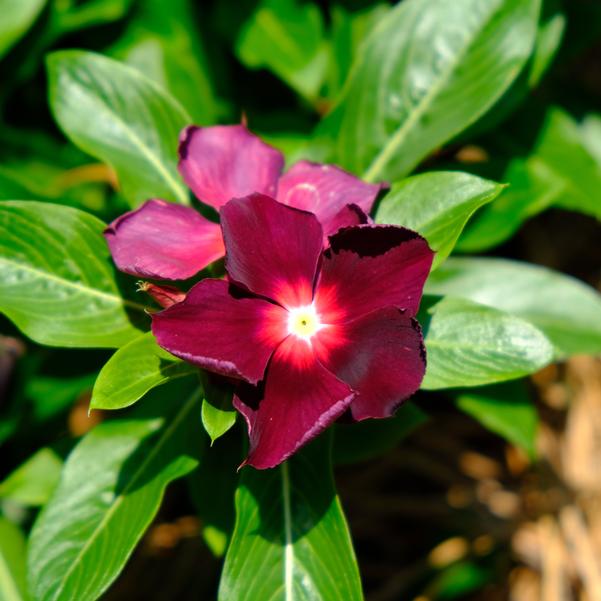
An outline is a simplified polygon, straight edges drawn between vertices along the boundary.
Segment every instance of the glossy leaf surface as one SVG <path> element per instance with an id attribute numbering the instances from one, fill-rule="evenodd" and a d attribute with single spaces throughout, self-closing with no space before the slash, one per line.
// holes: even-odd
<path id="1" fill-rule="evenodd" d="M 41 344 L 74 347 L 118 347 L 140 334 L 132 322 L 143 325 L 147 320 L 142 305 L 123 299 L 117 286 L 114 269 L 102 233 L 105 226 L 100 220 L 82 211 L 68 207 L 31 201 L 5 201 L 0 203 L 0 309 L 28 336 Z"/>

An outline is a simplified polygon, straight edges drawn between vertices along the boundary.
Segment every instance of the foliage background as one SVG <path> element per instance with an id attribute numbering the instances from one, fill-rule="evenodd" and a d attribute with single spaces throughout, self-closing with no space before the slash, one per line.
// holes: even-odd
<path id="1" fill-rule="evenodd" d="M 363 72 L 361 43 L 373 28 L 382 27 L 381 44 L 393 46 L 410 22 L 394 22 L 389 4 L 357 1 L 319 3 L 284 1 L 203 2 L 147 0 L 3 0 L 0 31 L 0 200 L 33 200 L 77 207 L 106 222 L 152 195 L 188 201 L 186 193 L 170 173 L 178 130 L 190 121 L 202 124 L 235 122 L 244 114 L 252 128 L 285 152 L 289 163 L 302 154 L 335 161 L 359 173 L 374 174 L 368 154 L 382 145 L 380 124 L 399 117 L 394 108 L 422 97 L 392 99 L 392 114 L 352 104 L 378 83 L 368 54 Z M 564 357 L 577 353 L 600 353 L 599 300 L 586 300 L 562 280 L 544 279 L 544 272 L 512 272 L 512 264 L 499 263 L 488 281 L 483 275 L 490 265 L 453 258 L 441 266 L 429 283 L 428 293 L 457 295 L 507 311 L 540 327 L 556 346 L 557 363 L 527 380 L 471 389 L 422 392 L 400 415 L 390 434 L 363 432 L 369 457 L 357 455 L 357 436 L 337 432 L 336 483 L 350 523 L 367 599 L 535 599 L 545 591 L 560 600 L 579 594 L 593 600 L 600 590 L 601 518 L 599 494 L 601 375 L 598 359 Z M 543 1 L 534 48 L 507 92 L 500 95 L 502 64 L 469 55 L 464 72 L 488 69 L 487 84 L 478 90 L 459 83 L 407 136 L 405 148 L 376 175 L 395 181 L 413 171 L 462 171 L 510 185 L 498 196 L 487 190 L 472 194 L 470 212 L 486 202 L 457 240 L 444 238 L 445 251 L 532 262 L 600 287 L 601 145 L 601 7 L 593 0 Z M 24 336 L 9 319 L 0 318 L 0 567 L 0 589 L 9 601 L 25 597 L 24 539 L 55 488 L 63 461 L 81 437 L 101 422 L 106 425 L 88 440 L 95 452 L 104 442 L 109 450 L 117 436 L 134 440 L 161 430 L 169 417 L 158 395 L 121 421 L 102 411 L 87 415 L 92 386 L 112 351 L 48 348 Z M 171 483 L 156 518 L 151 503 L 138 519 L 153 522 L 124 572 L 103 599 L 212 599 L 216 594 L 224 549 L 233 518 L 231 479 L 207 480 L 203 474 L 233 474 L 242 440 L 239 424 L 204 456 L 206 470 Z M 420 195 L 419 180 L 393 186 L 394 203 L 382 203 L 375 217 L 383 222 L 398 221 L 419 229 L 432 216 L 419 214 L 421 197 L 446 197 L 460 182 L 446 178 L 440 185 L 429 179 Z M 110 143 L 119 128 L 97 99 L 122 108 L 133 121 L 148 113 L 161 114 L 157 137 L 149 142 L 167 167 L 142 154 L 135 164 L 127 147 Z M 137 457 L 131 465 L 145 485 L 132 491 L 160 491 L 177 476 L 187 474 L 197 465 L 184 435 L 162 447 L 161 466 L 150 469 Z M 136 77 L 120 79 L 103 56 L 127 63 L 167 92 L 148 98 Z M 462 2 L 438 17 L 469 25 L 479 3 Z M 358 84 L 348 84 L 350 103 L 330 113 L 354 62 Z M 526 41 L 527 32 L 518 28 L 504 57 L 508 64 Z M 89 319 L 84 336 L 110 336 L 108 324 Z M 496 32 L 512 27 L 516 2 L 496 2 L 507 7 L 507 24 L 499 17 Z M 458 386 L 446 370 L 426 388 L 435 389 Z M 452 126 L 474 111 L 482 115 L 466 129 Z M 98 556 L 99 565 L 118 563 L 117 552 Z M 53 208 L 36 204 L 34 212 L 51 221 Z M 25 328 L 14 315 L 22 301 L 19 297 L 4 311 Z M 515 377 L 535 370 L 536 356 L 529 367 L 515 366 Z M 491 30 L 483 36 L 481 46 L 499 42 Z M 136 302 L 130 281 L 117 283 Z M 62 515 L 82 509 L 77 505 L 54 509 Z M 454 220 L 446 217 L 437 227 L 448 232 Z M 392 449 L 379 456 L 373 439 Z M 44 288 L 30 290 L 31 299 L 43 299 Z M 485 380 L 462 381 L 462 386 L 493 381 L 487 371 Z M 107 451 L 106 464 L 124 459 Z M 357 119 L 354 111 L 368 111 L 370 119 Z M 393 48 L 374 49 L 389 58 Z M 513 365 L 501 365 L 505 380 Z M 91 58 L 72 49 L 100 53 Z M 8 580 L 18 589 L 10 598 Z"/>

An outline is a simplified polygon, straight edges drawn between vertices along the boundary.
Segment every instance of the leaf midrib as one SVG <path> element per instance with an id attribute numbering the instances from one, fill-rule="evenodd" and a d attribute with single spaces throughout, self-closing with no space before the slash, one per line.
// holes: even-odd
<path id="1" fill-rule="evenodd" d="M 119 126 L 135 147 L 137 147 L 146 158 L 157 170 L 176 196 L 179 203 L 185 205 L 189 205 L 189 199 L 185 190 L 166 168 L 160 158 L 148 148 L 136 133 L 117 113 L 113 111 L 107 103 L 102 101 L 98 95 L 88 95 L 94 105 L 100 108 L 110 119 Z M 132 69 L 128 69 L 129 74 L 133 77 L 152 87 L 151 81 L 141 77 Z M 160 93 L 161 101 L 167 101 L 159 87 L 153 91 Z M 89 90 L 78 81 L 76 82 L 87 94 Z M 190 119 L 182 108 L 178 107 L 184 117 Z"/>
<path id="2" fill-rule="evenodd" d="M 476 38 L 485 28 L 499 10 L 498 3 L 473 35 L 466 38 L 466 42 L 459 50 L 442 75 L 423 97 L 408 117 L 374 158 L 364 173 L 362 179 L 368 182 L 373 182 L 378 178 L 381 171 L 388 163 L 392 155 L 395 154 L 404 141 L 407 134 L 430 106 L 456 69 Z"/>
<path id="3" fill-rule="evenodd" d="M 59 584 L 55 594 L 51 600 L 58 601 L 69 579 L 87 551 L 96 540 L 123 501 L 126 495 L 158 454 L 163 447 L 183 420 L 192 409 L 197 401 L 200 397 L 200 391 L 196 391 L 191 395 L 159 439 L 144 461 L 132 476 L 132 478 L 112 504 L 77 555 L 72 561 L 69 568 L 65 573 Z"/>
<path id="4" fill-rule="evenodd" d="M 21 262 L 12 260 L 5 257 L 0 257 L 0 262 L 34 274 L 39 278 L 60 283 L 62 286 L 72 288 L 79 291 L 88 296 L 95 296 L 112 302 L 119 305 L 124 305 L 136 310 L 144 312 L 147 307 L 116 295 L 83 285 L 55 275 L 49 272 L 41 270 Z"/>

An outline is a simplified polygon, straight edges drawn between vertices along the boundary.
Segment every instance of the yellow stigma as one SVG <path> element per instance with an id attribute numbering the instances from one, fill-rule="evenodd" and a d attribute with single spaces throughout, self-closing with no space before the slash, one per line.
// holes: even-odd
<path id="1" fill-rule="evenodd" d="M 307 306 L 299 307 L 289 310 L 288 325 L 289 333 L 309 341 L 312 336 L 323 327 L 315 310 L 311 304 Z"/>

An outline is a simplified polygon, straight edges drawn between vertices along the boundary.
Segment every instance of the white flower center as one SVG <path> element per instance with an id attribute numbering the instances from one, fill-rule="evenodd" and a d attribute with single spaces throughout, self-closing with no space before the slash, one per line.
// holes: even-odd
<path id="1" fill-rule="evenodd" d="M 289 333 L 310 342 L 311 337 L 325 326 L 320 322 L 319 317 L 313 305 L 308 305 L 290 309 L 288 319 L 288 329 Z"/>

